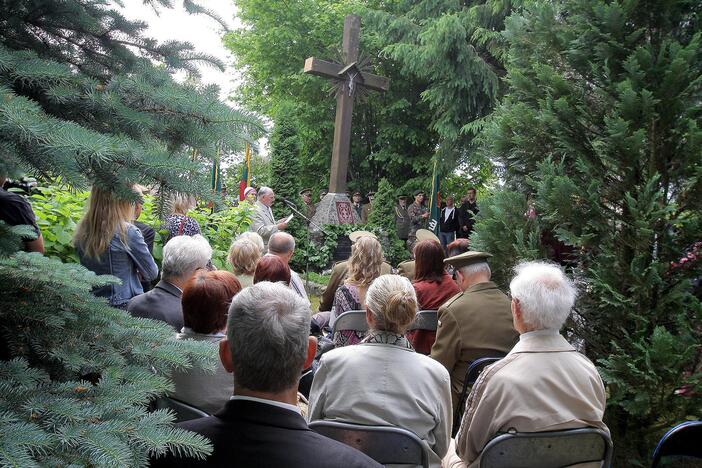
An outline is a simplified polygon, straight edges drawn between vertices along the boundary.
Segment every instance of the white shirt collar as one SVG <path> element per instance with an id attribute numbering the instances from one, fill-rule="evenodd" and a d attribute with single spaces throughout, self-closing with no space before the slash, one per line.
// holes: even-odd
<path id="1" fill-rule="evenodd" d="M 539 330 L 535 330 L 521 334 L 520 337 L 520 341 L 527 339 L 531 337 L 540 336 L 547 336 L 551 335 L 552 336 L 559 335 L 559 330 L 555 329 L 541 329 Z"/>
<path id="2" fill-rule="evenodd" d="M 275 406 L 296 412 L 298 414 L 302 415 L 300 408 L 298 406 L 285 403 L 278 401 L 259 398 L 255 397 L 238 395 L 234 395 L 230 397 L 230 400 L 236 400 L 251 401 L 270 405 Z"/>

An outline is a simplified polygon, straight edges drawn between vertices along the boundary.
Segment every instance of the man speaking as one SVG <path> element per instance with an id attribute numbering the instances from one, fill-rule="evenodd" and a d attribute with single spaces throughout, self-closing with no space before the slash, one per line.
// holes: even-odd
<path id="1" fill-rule="evenodd" d="M 271 207 L 275 199 L 274 191 L 268 187 L 261 187 L 258 192 L 258 199 L 256 203 L 256 212 L 252 223 L 250 227 L 250 231 L 258 233 L 263 239 L 266 246 L 272 234 L 286 229 L 288 223 L 285 219 L 276 221 L 272 213 Z"/>

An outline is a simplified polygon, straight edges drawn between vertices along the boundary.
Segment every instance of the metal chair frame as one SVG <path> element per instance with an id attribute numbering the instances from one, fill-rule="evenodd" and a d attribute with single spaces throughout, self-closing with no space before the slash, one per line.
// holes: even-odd
<path id="1" fill-rule="evenodd" d="M 429 458 L 422 440 L 414 433 L 405 429 L 392 426 L 370 426 L 334 421 L 318 420 L 308 423 L 311 429 L 320 434 L 343 443 L 360 451 L 383 465 L 392 464 L 420 465 L 425 468 L 429 467 Z"/>
<path id="2" fill-rule="evenodd" d="M 474 385 L 484 368 L 502 359 L 504 355 L 502 356 L 488 356 L 479 358 L 471 362 L 466 371 L 466 373 L 463 386 L 454 417 L 453 424 L 453 431 L 452 435 L 455 436 L 460 426 L 468 393 L 468 387 Z"/>
<path id="3" fill-rule="evenodd" d="M 421 310 L 417 312 L 416 317 L 412 324 L 407 328 L 407 331 L 417 330 L 421 330 L 436 331 L 438 324 L 438 310 Z"/>
<path id="4" fill-rule="evenodd" d="M 653 455 L 652 468 L 657 468 L 664 457 L 671 456 L 685 456 L 698 458 L 702 458 L 702 449 L 699 442 L 702 441 L 702 420 L 696 421 L 686 421 L 675 426 L 666 432 L 660 440 L 655 449 Z M 689 437 L 696 442 L 692 445 L 687 444 L 685 438 Z"/>
<path id="5" fill-rule="evenodd" d="M 366 314 L 365 310 L 352 310 L 343 313 L 337 317 L 334 323 L 332 331 L 332 337 L 338 332 L 346 330 L 364 332 L 368 330 L 368 325 L 366 319 Z"/>
<path id="6" fill-rule="evenodd" d="M 557 468 L 582 463 L 603 461 L 602 468 L 610 468 L 612 460 L 613 446 L 611 439 L 608 433 L 598 428 L 588 427 L 558 431 L 536 432 L 529 433 L 511 432 L 497 436 L 488 442 L 481 454 L 480 468 L 496 468 L 509 466 L 511 468 Z"/>

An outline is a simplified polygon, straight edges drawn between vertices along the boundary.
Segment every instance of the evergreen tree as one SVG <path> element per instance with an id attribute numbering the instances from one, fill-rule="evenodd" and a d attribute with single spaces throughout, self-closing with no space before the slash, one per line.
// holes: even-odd
<path id="1" fill-rule="evenodd" d="M 176 41 L 161 44 L 143 35 L 144 23 L 129 21 L 103 0 L 0 0 L 0 172 L 28 171 L 46 180 L 57 178 L 77 188 L 95 184 L 122 197 L 135 197 L 130 188 L 133 183 L 155 186 L 165 192 L 173 190 L 204 194 L 208 191 L 209 160 L 219 144 L 226 153 L 236 151 L 262 131 L 258 120 L 221 103 L 216 88 L 176 83 L 170 73 L 182 69 L 195 76 L 197 62 L 222 66 L 208 55 L 196 53 L 189 44 Z M 0 222 L 0 391 L 0 464 L 10 466 L 145 466 L 149 455 L 168 449 L 203 456 L 210 450 L 206 439 L 171 427 L 172 416 L 164 411 L 146 412 L 150 399 L 173 388 L 168 378 L 172 369 L 185 369 L 194 364 L 214 368 L 207 348 L 197 343 L 175 342 L 167 325 L 131 317 L 91 295 L 91 288 L 116 279 L 96 276 L 78 265 L 63 264 L 40 255 L 18 252 L 23 228 L 9 228 Z M 207 12 L 195 2 L 187 0 L 183 4 L 194 13 Z M 169 6 L 171 2 L 151 0 L 153 7 Z"/>
<path id="2" fill-rule="evenodd" d="M 702 64 L 699 1 L 641 2 L 593 0 L 566 0 L 558 2 L 536 2 L 508 20 L 506 35 L 510 42 L 510 58 L 507 66 L 509 91 L 485 132 L 486 151 L 506 168 L 504 176 L 509 186 L 521 192 L 520 201 L 532 194 L 541 238 L 550 237 L 549 244 L 566 254 L 560 259 L 577 279 L 581 292 L 570 331 L 583 343 L 585 352 L 598 365 L 608 388 L 607 422 L 613 435 L 619 466 L 646 462 L 658 437 L 670 426 L 685 419 L 702 417 L 702 374 L 698 365 L 702 306 L 692 292 L 692 279 L 699 275 L 700 263 L 688 247 L 698 240 L 702 221 L 702 111 Z M 527 259 L 536 253 L 510 247 L 519 242 L 517 234 L 529 221 L 515 213 L 506 229 L 500 220 L 501 210 L 488 211 L 482 204 L 475 240 L 476 247 L 490 251 L 512 249 Z M 517 257 L 500 265 L 504 272 Z"/>
<path id="3" fill-rule="evenodd" d="M 380 238 L 383 242 L 383 248 L 386 259 L 394 265 L 410 257 L 409 253 L 404 244 L 397 236 L 395 221 L 396 192 L 388 180 L 384 178 L 380 182 L 372 205 L 372 209 L 369 215 L 366 229 L 376 231 L 380 234 Z"/>

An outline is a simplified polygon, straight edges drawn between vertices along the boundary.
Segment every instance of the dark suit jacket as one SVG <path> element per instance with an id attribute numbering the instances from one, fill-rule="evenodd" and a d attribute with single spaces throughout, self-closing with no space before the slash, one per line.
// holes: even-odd
<path id="1" fill-rule="evenodd" d="M 220 412 L 212 416 L 179 423 L 178 427 L 199 433 L 212 441 L 214 451 L 204 462 L 191 459 L 177 458 L 171 454 L 152 460 L 151 467 L 279 467 L 283 468 L 362 467 L 380 467 L 380 465 L 362 453 L 348 446 L 320 435 L 309 429 L 302 416 L 290 410 L 259 402 L 236 400 L 228 402 Z"/>
<path id="2" fill-rule="evenodd" d="M 181 302 L 181 291 L 175 286 L 161 279 L 152 290 L 131 299 L 128 305 L 128 312 L 135 317 L 141 317 L 164 321 L 174 327 L 176 331 L 180 332 L 183 326 L 183 318 Z"/>

